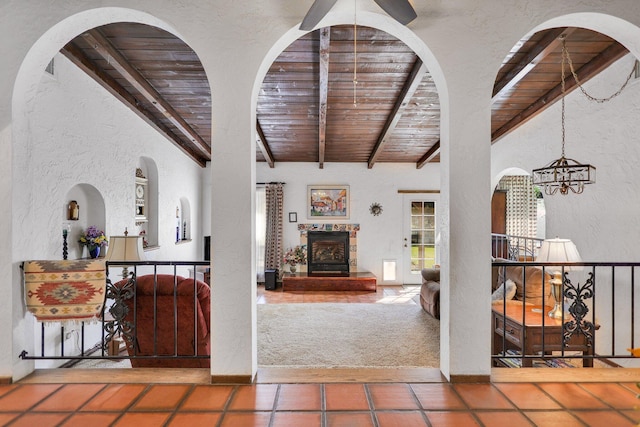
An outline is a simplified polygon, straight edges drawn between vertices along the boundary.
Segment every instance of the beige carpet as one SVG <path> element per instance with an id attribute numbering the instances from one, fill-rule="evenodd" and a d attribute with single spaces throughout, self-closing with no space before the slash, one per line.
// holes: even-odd
<path id="1" fill-rule="evenodd" d="M 258 366 L 276 366 L 325 368 L 334 367 L 439 367 L 439 322 L 421 309 L 419 305 L 405 304 L 312 303 L 292 304 L 258 304 Z"/>

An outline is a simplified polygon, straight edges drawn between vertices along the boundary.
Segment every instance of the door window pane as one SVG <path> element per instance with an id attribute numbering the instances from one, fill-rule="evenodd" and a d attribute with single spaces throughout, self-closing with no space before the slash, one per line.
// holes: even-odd
<path id="1" fill-rule="evenodd" d="M 434 266 L 436 257 L 435 248 L 435 202 L 411 202 L 411 272 L 418 275 L 423 268 L 430 268 Z"/>

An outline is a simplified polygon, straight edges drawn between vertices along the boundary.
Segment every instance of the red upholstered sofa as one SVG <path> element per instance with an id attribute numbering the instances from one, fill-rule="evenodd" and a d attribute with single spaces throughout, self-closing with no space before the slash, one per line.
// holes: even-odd
<path id="1" fill-rule="evenodd" d="M 163 356 L 176 354 L 180 356 L 210 355 L 210 287 L 204 282 L 196 280 L 195 285 L 196 294 L 194 299 L 194 279 L 164 274 L 146 275 L 137 277 L 136 297 L 135 324 L 132 334 L 134 338 L 133 349 L 125 339 L 129 355 L 159 355 Z M 131 359 L 132 367 L 210 367 L 210 358 L 179 358 L 167 358 L 148 359 Z M 129 312 L 124 320 L 134 323 L 134 298 L 126 300 Z M 177 313 L 177 350 L 175 340 L 174 313 Z M 155 302 L 157 308 L 154 333 L 154 288 L 156 289 Z M 123 280 L 115 284 L 116 288 L 123 286 L 127 280 Z M 157 342 L 154 353 L 154 338 Z M 157 285 L 154 285 L 154 278 L 157 278 Z M 174 278 L 176 285 L 174 298 Z"/>

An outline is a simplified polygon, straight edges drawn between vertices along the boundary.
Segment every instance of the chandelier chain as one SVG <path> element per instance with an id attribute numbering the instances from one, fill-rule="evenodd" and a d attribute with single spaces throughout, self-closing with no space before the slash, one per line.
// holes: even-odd
<path id="1" fill-rule="evenodd" d="M 561 159 L 565 159 L 565 136 L 566 132 L 565 127 L 565 59 L 568 58 L 568 51 L 566 48 L 566 40 L 563 38 L 562 43 L 561 73 L 561 91 L 562 95 L 561 100 L 561 128 L 562 136 L 561 141 L 562 145 L 561 154 Z"/>
<path id="2" fill-rule="evenodd" d="M 602 103 L 607 102 L 616 97 L 624 90 L 631 79 L 635 73 L 636 67 L 635 63 L 625 81 L 619 89 L 613 94 L 607 97 L 603 98 L 598 98 L 593 96 L 586 92 L 575 70 L 567 48 L 566 47 L 566 40 L 563 40 L 563 46 L 562 59 L 564 64 L 565 55 L 568 65 L 569 63 L 570 70 L 577 85 L 583 94 L 590 100 L 598 103 Z M 564 74 L 563 76 L 563 86 L 564 84 Z"/>
<path id="3" fill-rule="evenodd" d="M 356 18 L 357 20 L 357 5 L 356 0 L 354 0 L 354 58 L 354 62 L 353 85 L 353 101 L 354 107 L 357 106 L 357 23 Z"/>

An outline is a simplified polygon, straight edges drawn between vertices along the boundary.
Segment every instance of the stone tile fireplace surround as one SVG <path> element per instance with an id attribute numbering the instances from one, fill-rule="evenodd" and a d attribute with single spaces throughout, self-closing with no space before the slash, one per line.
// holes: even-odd
<path id="1" fill-rule="evenodd" d="M 349 232 L 349 267 L 352 272 L 357 271 L 357 232 L 360 231 L 360 225 L 358 224 L 330 223 L 302 224 L 297 225 L 300 232 L 300 244 L 307 246 L 307 235 L 308 231 L 345 231 Z M 306 273 L 307 269 L 306 264 L 301 266 L 301 271 Z"/>

